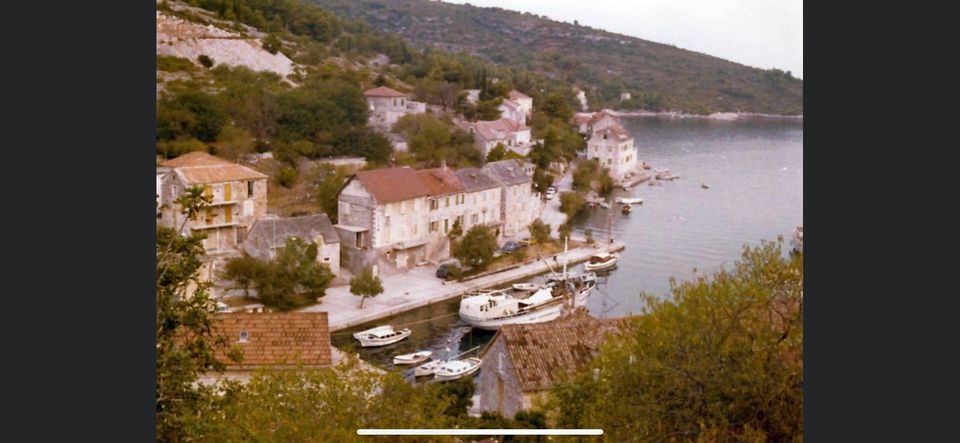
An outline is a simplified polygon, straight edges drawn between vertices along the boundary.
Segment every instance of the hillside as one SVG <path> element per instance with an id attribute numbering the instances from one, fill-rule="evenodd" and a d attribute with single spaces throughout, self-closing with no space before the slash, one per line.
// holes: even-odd
<path id="1" fill-rule="evenodd" d="M 339 15 L 353 19 L 361 18 L 375 29 L 400 35 L 415 45 L 469 53 L 502 65 L 521 68 L 571 82 L 585 91 L 592 107 L 609 106 L 622 109 L 679 110 L 692 113 L 733 112 L 737 111 L 778 114 L 803 114 L 802 81 L 780 71 L 753 68 L 711 56 L 598 29 L 553 21 L 541 16 L 495 8 L 483 8 L 421 0 L 311 0 Z M 619 101 L 621 92 L 629 92 L 633 99 L 623 102 Z"/>

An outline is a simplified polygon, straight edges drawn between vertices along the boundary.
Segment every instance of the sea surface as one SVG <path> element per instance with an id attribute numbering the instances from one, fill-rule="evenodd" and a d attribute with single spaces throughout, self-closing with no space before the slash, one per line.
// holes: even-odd
<path id="1" fill-rule="evenodd" d="M 792 120 L 717 121 L 713 120 L 636 117 L 622 119 L 623 126 L 634 136 L 639 159 L 652 165 L 654 169 L 667 168 L 681 178 L 652 186 L 648 183 L 638 184 L 628 191 L 616 190 L 612 198 L 622 196 L 639 197 L 645 200 L 628 215 L 622 215 L 617 204 L 610 210 L 598 208 L 574 220 L 575 232 L 582 234 L 588 228 L 596 241 L 605 241 L 611 236 L 627 243 L 617 267 L 608 273 L 585 304 L 591 314 L 598 317 L 615 317 L 638 313 L 642 309 L 641 292 L 663 297 L 670 295 L 670 277 L 682 280 L 714 272 L 722 266 L 730 267 L 741 255 L 745 245 L 756 246 L 763 240 L 775 240 L 782 235 L 787 250 L 795 227 L 803 224 L 803 122 Z M 382 324 L 406 325 L 414 331 L 410 339 L 384 348 L 361 349 L 348 333 L 374 326 L 370 325 L 334 333 L 333 341 L 338 347 L 360 353 L 360 357 L 382 367 L 391 368 L 393 355 L 431 348 L 436 356 L 448 358 L 487 343 L 494 334 L 483 331 L 471 331 L 456 315 L 459 299 L 426 307 L 376 322 Z"/>

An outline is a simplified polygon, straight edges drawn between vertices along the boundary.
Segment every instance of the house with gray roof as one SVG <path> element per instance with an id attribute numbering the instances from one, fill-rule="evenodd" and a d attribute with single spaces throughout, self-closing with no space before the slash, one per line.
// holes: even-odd
<path id="1" fill-rule="evenodd" d="M 534 220 L 540 217 L 543 207 L 538 194 L 532 190 L 532 171 L 517 159 L 511 159 L 494 162 L 490 162 L 483 166 L 482 171 L 500 184 L 501 190 L 500 218 L 503 225 L 503 236 L 508 237 L 524 237 L 528 235 L 527 227 Z"/>
<path id="2" fill-rule="evenodd" d="M 244 251 L 251 256 L 266 261 L 272 259 L 276 256 L 276 252 L 284 247 L 288 239 L 298 238 L 306 242 L 316 244 L 318 250 L 317 261 L 328 266 L 335 276 L 340 276 L 340 239 L 330 220 L 327 215 L 323 213 L 303 216 L 283 218 L 267 217 L 255 222 L 248 233 L 243 245 Z"/>
<path id="3" fill-rule="evenodd" d="M 483 225 L 493 228 L 498 240 L 502 237 L 502 216 L 500 208 L 502 201 L 502 190 L 501 183 L 479 168 L 470 167 L 454 171 L 464 187 L 466 204 L 464 212 L 460 219 L 464 232 L 477 225 Z"/>

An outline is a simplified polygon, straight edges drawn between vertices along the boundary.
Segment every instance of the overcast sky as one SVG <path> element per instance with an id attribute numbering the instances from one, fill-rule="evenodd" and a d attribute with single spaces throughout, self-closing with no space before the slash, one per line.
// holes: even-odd
<path id="1" fill-rule="evenodd" d="M 803 13 L 802 0 L 443 0 L 452 3 L 469 3 L 476 6 L 496 6 L 506 9 L 533 13 L 568 23 L 578 20 L 580 24 L 708 54 L 747 65 L 766 69 L 777 68 L 791 72 L 796 77 L 803 78 Z"/>

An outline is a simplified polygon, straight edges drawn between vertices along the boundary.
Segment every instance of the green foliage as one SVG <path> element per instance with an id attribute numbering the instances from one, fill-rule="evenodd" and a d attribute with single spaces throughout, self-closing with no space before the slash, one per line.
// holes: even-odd
<path id="1" fill-rule="evenodd" d="M 538 104 L 537 112 L 543 113 L 546 117 L 564 122 L 569 121 L 574 115 L 569 103 L 572 98 L 569 99 L 559 92 L 553 92 L 544 96 L 542 102 Z"/>
<path id="2" fill-rule="evenodd" d="M 564 241 L 570 237 L 572 229 L 569 223 L 564 223 L 558 227 L 558 235 L 561 242 Z"/>
<path id="3" fill-rule="evenodd" d="M 299 178 L 299 174 L 297 169 L 288 165 L 283 165 L 276 172 L 274 177 L 278 184 L 286 188 L 291 188 Z"/>
<path id="4" fill-rule="evenodd" d="M 578 162 L 576 169 L 574 170 L 572 188 L 578 191 L 587 192 L 593 190 L 602 195 L 608 195 L 614 189 L 614 182 L 606 167 L 601 167 L 599 163 L 596 159 L 589 159 Z"/>
<path id="5" fill-rule="evenodd" d="M 505 159 L 506 153 L 507 153 L 506 148 L 502 143 L 498 143 L 495 147 L 489 151 L 485 162 L 494 162 L 499 161 Z"/>
<path id="6" fill-rule="evenodd" d="M 443 160 L 452 167 L 478 166 L 482 161 L 482 155 L 474 146 L 470 135 L 462 130 L 453 126 L 452 122 L 441 119 L 429 113 L 422 114 L 409 114 L 402 117 L 394 124 L 392 131 L 405 134 L 410 152 L 414 155 L 417 161 L 429 166 L 438 166 Z"/>
<path id="7" fill-rule="evenodd" d="M 190 152 L 207 150 L 208 145 L 194 138 L 188 138 L 190 139 L 158 141 L 157 146 L 157 153 L 167 158 L 173 158 Z"/>
<path id="8" fill-rule="evenodd" d="M 362 309 L 364 300 L 369 297 L 374 297 L 380 294 L 384 291 L 381 281 L 378 276 L 374 276 L 370 270 L 365 270 L 361 273 L 351 278 L 349 283 L 350 287 L 350 291 L 353 295 L 361 297 L 360 309 Z"/>
<path id="9" fill-rule="evenodd" d="M 215 65 L 215 61 L 210 57 L 204 54 L 201 54 L 198 58 L 198 62 L 203 66 L 208 69 L 213 67 Z"/>
<path id="10" fill-rule="evenodd" d="M 567 215 L 569 219 L 572 218 L 585 208 L 585 198 L 577 192 L 564 192 L 560 194 L 560 211 Z"/>
<path id="11" fill-rule="evenodd" d="M 530 238 L 536 243 L 545 243 L 550 240 L 551 226 L 545 223 L 539 218 L 537 218 L 527 227 L 530 234 Z"/>
<path id="12" fill-rule="evenodd" d="M 215 141 L 226 121 L 226 116 L 217 100 L 214 96 L 198 90 L 189 90 L 173 95 L 165 95 L 157 101 L 157 132 L 158 140 L 178 140 L 194 138 L 204 142 L 211 142 Z"/>
<path id="13" fill-rule="evenodd" d="M 548 188 L 552 185 L 555 179 L 552 175 L 547 172 L 545 167 L 538 167 L 534 169 L 534 174 L 532 180 L 532 186 L 535 191 L 541 193 L 545 193 Z"/>
<path id="14" fill-rule="evenodd" d="M 476 107 L 475 116 L 477 120 L 492 121 L 501 118 L 501 112 L 499 107 L 503 100 L 502 98 L 498 97 L 488 100 L 482 100 L 477 102 Z"/>
<path id="15" fill-rule="evenodd" d="M 333 223 L 337 223 L 338 217 L 338 196 L 340 190 L 350 175 L 344 168 L 337 168 L 329 164 L 321 164 L 314 167 L 311 172 L 311 180 L 315 187 L 315 193 L 322 209 L 327 215 Z"/>
<path id="16" fill-rule="evenodd" d="M 652 295 L 643 295 L 646 306 L 642 315 L 629 319 L 620 336 L 607 341 L 590 369 L 572 383 L 555 389 L 552 395 L 560 427 L 601 427 L 611 441 L 661 441 L 675 439 L 690 441 L 801 441 L 803 436 L 803 256 L 784 257 L 781 240 L 746 249 L 734 268 L 679 284 L 671 282 L 672 299 L 663 300 Z"/>
<path id="17" fill-rule="evenodd" d="M 254 286 L 257 281 L 263 278 L 267 270 L 263 262 L 246 254 L 242 256 L 228 261 L 222 274 L 222 278 L 232 281 L 236 284 L 235 288 L 244 290 L 245 296 L 249 297 L 249 289 Z"/>
<path id="18" fill-rule="evenodd" d="M 446 382 L 441 384 L 441 395 L 451 400 L 448 407 L 444 412 L 445 415 L 453 417 L 465 417 L 472 403 L 472 398 L 475 392 L 475 384 L 473 378 L 463 378 L 458 380 Z"/>
<path id="19" fill-rule="evenodd" d="M 264 38 L 262 44 L 263 49 L 267 51 L 272 54 L 276 54 L 282 46 L 282 42 L 280 38 L 275 34 L 270 34 Z"/>
<path id="20" fill-rule="evenodd" d="M 584 231 L 585 241 L 588 244 L 592 244 L 595 242 L 592 229 L 588 228 L 587 227 Z"/>
<path id="21" fill-rule="evenodd" d="M 168 72 L 185 72 L 190 73 L 197 70 L 196 66 L 188 59 L 182 57 L 161 55 L 156 55 L 157 70 Z"/>
<path id="22" fill-rule="evenodd" d="M 286 311 L 306 306 L 315 303 L 318 297 L 323 297 L 333 275 L 327 266 L 316 261 L 318 252 L 316 244 L 306 242 L 298 238 L 287 239 L 286 245 L 278 251 L 273 260 L 264 264 L 264 270 L 255 283 L 259 300 L 266 306 L 282 311 Z"/>
<path id="23" fill-rule="evenodd" d="M 442 106 L 444 110 L 456 104 L 461 88 L 459 84 L 427 77 L 422 79 L 417 82 L 414 91 L 417 98 L 428 103 Z"/>
<path id="24" fill-rule="evenodd" d="M 397 374 L 385 373 L 359 367 L 355 360 L 338 367 L 295 371 L 267 371 L 255 373 L 246 385 L 233 387 L 226 395 L 217 397 L 204 408 L 198 410 L 185 424 L 186 440 L 221 442 L 256 441 L 267 442 L 372 442 L 379 443 L 399 441 L 454 442 L 452 437 L 418 437 L 414 440 L 404 440 L 393 437 L 357 436 L 356 430 L 362 428 L 447 428 L 454 424 L 445 413 L 452 401 L 451 395 L 443 393 L 441 384 L 410 384 Z"/>
<path id="25" fill-rule="evenodd" d="M 531 160 L 541 168 L 548 168 L 552 162 L 569 162 L 575 159 L 578 151 L 585 149 L 586 143 L 583 137 L 579 135 L 571 125 L 555 120 L 545 120 L 534 118 L 531 123 L 543 142 L 536 145 L 531 149 L 530 156 Z"/>
<path id="26" fill-rule="evenodd" d="M 455 220 L 453 225 L 448 233 L 448 238 L 453 239 L 457 238 L 463 234 L 463 228 L 459 218 L 455 219 Z"/>
<path id="27" fill-rule="evenodd" d="M 496 238 L 490 231 L 490 229 L 482 225 L 476 225 L 470 229 L 462 239 L 457 244 L 454 251 L 454 256 L 464 265 L 473 269 L 484 269 L 492 260 L 498 248 Z"/>

